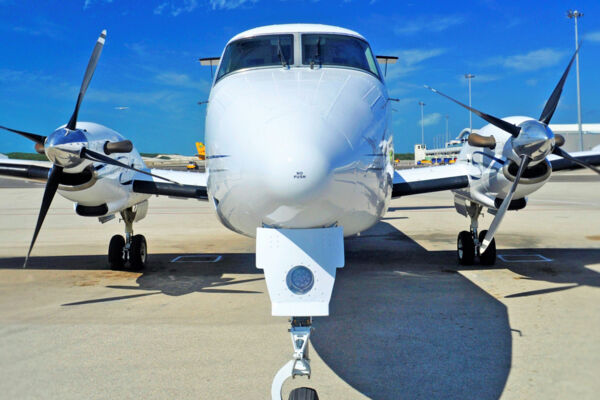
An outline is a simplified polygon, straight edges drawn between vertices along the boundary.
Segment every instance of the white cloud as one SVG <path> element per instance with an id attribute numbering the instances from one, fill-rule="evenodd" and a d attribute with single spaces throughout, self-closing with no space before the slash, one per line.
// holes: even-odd
<path id="1" fill-rule="evenodd" d="M 52 77 L 41 73 L 18 70 L 4 69 L 0 69 L 0 82 L 9 83 L 31 84 L 37 82 L 43 83 L 52 80 Z"/>
<path id="2" fill-rule="evenodd" d="M 83 8 L 84 10 L 90 7 L 94 2 L 98 2 L 98 1 L 102 2 L 111 3 L 114 1 L 112 0 L 85 0 Z"/>
<path id="3" fill-rule="evenodd" d="M 587 41 L 600 43 L 600 31 L 596 31 L 598 32 L 591 32 L 585 35 L 584 34 L 584 39 Z"/>
<path id="4" fill-rule="evenodd" d="M 385 52 L 385 54 L 393 55 L 399 57 L 397 63 L 389 65 L 386 80 L 391 81 L 398 79 L 423 67 L 421 64 L 428 60 L 439 56 L 445 53 L 448 50 L 440 48 L 435 48 L 433 49 L 409 49 Z"/>
<path id="5" fill-rule="evenodd" d="M 196 81 L 192 79 L 186 74 L 179 73 L 175 72 L 162 72 L 155 76 L 156 81 L 161 84 L 171 86 L 183 88 L 203 90 L 208 90 L 210 85 L 208 82 L 201 80 Z"/>
<path id="6" fill-rule="evenodd" d="M 174 0 L 170 0 L 172 1 L 167 1 L 160 4 L 152 11 L 156 15 L 161 15 L 164 11 L 168 10 L 169 14 L 175 17 L 185 12 L 186 13 L 192 12 L 194 10 L 198 7 L 198 0 L 179 0 L 181 1 Z"/>
<path id="7" fill-rule="evenodd" d="M 213 10 L 216 9 L 234 9 L 239 7 L 245 4 L 246 3 L 250 3 L 254 4 L 259 0 L 210 0 L 210 4 L 211 4 Z"/>
<path id="8" fill-rule="evenodd" d="M 399 35 L 413 35 L 420 32 L 437 33 L 444 31 L 449 28 L 464 23 L 466 19 L 464 16 L 458 15 L 448 15 L 444 16 L 425 16 L 414 18 L 400 22 L 394 29 L 394 32 Z"/>
<path id="9" fill-rule="evenodd" d="M 170 4 L 167 2 L 165 2 L 160 4 L 154 9 L 153 13 L 156 15 L 158 15 L 162 14 L 163 10 Z"/>
<path id="10" fill-rule="evenodd" d="M 43 19 L 39 19 L 31 21 L 27 21 L 26 25 L 20 25 L 11 27 L 12 31 L 33 36 L 44 36 L 52 38 L 58 38 L 61 34 L 63 26 L 47 20 Z"/>
<path id="11" fill-rule="evenodd" d="M 423 125 L 426 126 L 434 125 L 439 123 L 442 119 L 442 114 L 438 113 L 434 113 L 430 114 L 426 114 L 423 119 Z M 418 121 L 418 125 L 420 128 L 421 124 L 421 120 Z"/>
<path id="12" fill-rule="evenodd" d="M 482 65 L 499 65 L 519 71 L 534 71 L 555 65 L 559 63 L 567 53 L 563 51 L 554 50 L 549 48 L 535 50 L 528 53 L 504 57 L 494 57 L 482 63 Z"/>
<path id="13" fill-rule="evenodd" d="M 398 56 L 400 63 L 410 67 L 418 64 L 431 58 L 436 57 L 445 53 L 446 51 L 445 49 L 438 48 L 434 49 L 429 49 L 425 50 L 421 49 L 414 49 L 404 50 L 400 51 Z"/>
<path id="14" fill-rule="evenodd" d="M 148 55 L 148 51 L 147 47 L 144 43 L 138 42 L 134 42 L 136 43 L 125 43 L 124 46 L 140 57 L 144 57 Z"/>
<path id="15" fill-rule="evenodd" d="M 532 78 L 525 81 L 526 85 L 531 86 L 536 86 L 538 82 L 538 79 Z"/>

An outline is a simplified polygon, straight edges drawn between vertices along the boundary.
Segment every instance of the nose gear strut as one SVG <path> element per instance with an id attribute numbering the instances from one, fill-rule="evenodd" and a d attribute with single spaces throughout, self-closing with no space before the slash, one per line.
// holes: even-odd
<path id="1" fill-rule="evenodd" d="M 308 358 L 309 340 L 312 330 L 312 317 L 293 317 L 290 319 L 291 327 L 289 331 L 291 335 L 292 343 L 294 349 L 293 358 L 278 371 L 273 380 L 271 390 L 271 400 L 282 400 L 282 387 L 285 381 L 290 377 L 294 378 L 297 376 L 306 376 L 310 379 L 311 374 L 310 359 Z M 308 388 L 299 388 L 306 390 Z"/>

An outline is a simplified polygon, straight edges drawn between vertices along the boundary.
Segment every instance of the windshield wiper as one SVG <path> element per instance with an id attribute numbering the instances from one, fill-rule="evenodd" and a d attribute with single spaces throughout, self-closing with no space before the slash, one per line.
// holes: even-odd
<path id="1" fill-rule="evenodd" d="M 319 61 L 319 66 L 321 66 L 322 61 L 321 63 L 320 46 L 320 42 L 321 38 L 319 37 L 316 44 L 316 51 L 315 56 L 311 60 L 310 64 L 310 68 L 313 69 L 314 67 L 315 59 L 318 59 Z"/>
<path id="2" fill-rule="evenodd" d="M 287 63 L 283 54 L 280 42 L 280 39 L 278 39 L 277 50 L 277 54 L 282 64 L 283 68 L 285 68 L 287 67 Z"/>

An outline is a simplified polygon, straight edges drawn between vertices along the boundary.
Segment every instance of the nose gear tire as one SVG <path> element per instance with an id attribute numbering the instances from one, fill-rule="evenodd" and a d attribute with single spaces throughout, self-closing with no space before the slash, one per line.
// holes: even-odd
<path id="1" fill-rule="evenodd" d="M 318 400 L 319 398 L 316 391 L 314 389 L 306 387 L 300 387 L 302 388 L 297 388 L 293 390 L 290 393 L 288 400 Z"/>

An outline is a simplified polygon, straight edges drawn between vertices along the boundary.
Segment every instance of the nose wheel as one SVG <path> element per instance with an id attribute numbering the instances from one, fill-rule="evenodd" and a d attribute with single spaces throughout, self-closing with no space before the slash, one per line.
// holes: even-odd
<path id="1" fill-rule="evenodd" d="M 114 235 L 110 240 L 108 252 L 108 261 L 112 270 L 122 270 L 128 262 L 131 270 L 136 271 L 144 269 L 147 261 L 147 243 L 144 235 L 133 235 L 133 222 L 135 218 L 135 214 L 130 208 L 121 212 L 122 219 L 125 223 L 125 233 L 126 237 L 119 235 Z"/>
<path id="2" fill-rule="evenodd" d="M 458 236 L 457 241 L 457 257 L 459 265 L 473 265 L 477 256 L 481 265 L 494 265 L 497 257 L 496 250 L 495 237 L 490 243 L 484 252 L 480 252 L 480 246 L 488 230 L 484 230 L 478 233 L 478 219 L 482 210 L 482 206 L 473 204 L 467 209 L 471 220 L 470 231 L 461 231 Z"/>
<path id="3" fill-rule="evenodd" d="M 271 396 L 271 400 L 282 400 L 281 390 L 285 381 L 289 378 L 294 378 L 297 376 L 306 376 L 310 379 L 311 374 L 310 361 L 308 357 L 308 349 L 309 339 L 312 332 L 312 321 L 310 317 L 292 317 L 290 321 L 291 325 L 290 333 L 294 350 L 293 358 L 280 369 L 275 376 L 272 383 Z M 318 396 L 316 390 L 306 387 L 293 389 L 287 400 L 318 400 Z"/>

